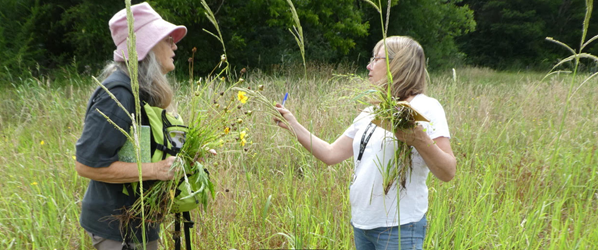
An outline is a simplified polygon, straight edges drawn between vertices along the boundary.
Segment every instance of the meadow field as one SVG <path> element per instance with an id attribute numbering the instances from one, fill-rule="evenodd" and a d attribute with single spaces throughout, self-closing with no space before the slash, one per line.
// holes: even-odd
<path id="1" fill-rule="evenodd" d="M 543 80 L 543 73 L 515 72 L 507 73 L 477 68 L 432 73 L 427 94 L 438 99 L 445 109 L 452 135 L 451 143 L 458 161 L 456 177 L 445 184 L 431 175 L 428 179 L 430 201 L 425 249 L 598 249 L 598 83 L 594 80 L 581 85 L 585 76 L 556 75 Z M 245 148 L 219 151 L 217 166 L 207 166 L 216 185 L 216 195 L 205 210 L 196 210 L 192 213 L 195 223 L 192 240 L 196 249 L 352 249 L 353 245 L 348 189 L 353 167 L 352 159 L 331 167 L 319 162 L 298 144 L 288 132 L 275 126 L 270 117 L 256 108 L 255 114 L 245 121 L 249 129 L 249 142 Z M 0 88 L 0 249 L 91 249 L 90 239 L 79 225 L 80 203 L 89 180 L 78 176 L 74 168 L 75 143 L 80 134 L 88 97 L 96 86 L 89 76 L 67 73 L 59 81 L 42 78 L 15 78 Z M 286 92 L 290 95 L 285 105 L 313 133 L 331 142 L 341 135 L 364 106 L 351 98 L 356 89 L 364 89 L 366 75 L 348 67 L 308 66 L 307 80 L 303 78 L 303 66 L 281 70 L 270 75 L 248 71 L 245 86 L 265 85 L 264 96 L 279 103 Z M 178 107 L 185 114 L 187 100 L 193 95 L 183 78 L 176 83 Z M 172 222 L 162 224 L 162 249 L 172 249 Z"/>

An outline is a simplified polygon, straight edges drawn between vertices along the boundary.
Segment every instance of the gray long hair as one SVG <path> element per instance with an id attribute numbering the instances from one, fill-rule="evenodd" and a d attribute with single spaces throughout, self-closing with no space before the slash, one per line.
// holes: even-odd
<path id="1" fill-rule="evenodd" d="M 169 108 L 173 98 L 173 91 L 166 77 L 162 72 L 162 67 L 152 50 L 150 51 L 142 61 L 139 61 L 138 68 L 138 75 L 140 94 L 147 96 L 147 101 L 149 105 L 165 109 Z M 104 80 L 111 74 L 118 69 L 129 75 L 125 62 L 114 62 L 114 61 L 107 64 L 101 72 L 100 79 Z"/>

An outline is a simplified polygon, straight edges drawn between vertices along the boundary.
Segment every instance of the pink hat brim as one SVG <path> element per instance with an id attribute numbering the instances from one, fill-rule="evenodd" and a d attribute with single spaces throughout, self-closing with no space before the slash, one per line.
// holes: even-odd
<path id="1" fill-rule="evenodd" d="M 177 26 L 162 19 L 157 19 L 141 27 L 135 32 L 136 38 L 136 49 L 139 61 L 143 60 L 155 45 L 162 41 L 167 36 L 172 36 L 174 43 L 178 43 L 187 33 L 187 28 L 184 26 Z M 113 57 L 114 61 L 125 61 L 128 56 L 128 39 L 126 39 L 118 45 Z"/>

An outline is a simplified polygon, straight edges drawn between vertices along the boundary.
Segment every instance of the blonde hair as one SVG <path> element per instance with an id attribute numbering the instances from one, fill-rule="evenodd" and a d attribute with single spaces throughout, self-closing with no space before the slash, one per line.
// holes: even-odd
<path id="1" fill-rule="evenodd" d="M 391 87 L 391 94 L 400 100 L 404 100 L 411 96 L 424 93 L 426 88 L 426 78 L 427 72 L 425 62 L 425 56 L 424 51 L 420 44 L 409 36 L 393 36 L 386 38 L 386 47 L 388 51 L 389 67 L 393 80 Z M 382 49 L 384 49 L 384 40 L 380 40 L 376 45 L 373 51 L 374 57 Z M 387 89 L 387 78 L 381 82 L 380 87 L 385 90 Z"/>
<path id="2" fill-rule="evenodd" d="M 160 63 L 157 59 L 153 51 L 150 51 L 143 60 L 139 61 L 138 68 L 138 75 L 140 94 L 147 102 L 151 106 L 159 107 L 165 109 L 173 109 L 170 106 L 173 99 L 173 91 L 166 76 L 162 72 L 162 67 Z M 120 70 L 127 75 L 129 75 L 125 62 L 117 62 L 113 61 L 104 67 L 101 74 L 101 79 L 105 79 L 116 70 Z"/>

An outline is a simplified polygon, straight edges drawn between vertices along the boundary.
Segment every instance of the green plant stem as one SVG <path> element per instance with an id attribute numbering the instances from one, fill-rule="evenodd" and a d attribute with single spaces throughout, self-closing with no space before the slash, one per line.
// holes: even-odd
<path id="1" fill-rule="evenodd" d="M 301 52 L 304 69 L 304 80 L 308 79 L 307 78 L 307 72 L 305 54 L 305 49 L 303 31 L 300 20 L 299 18 L 295 7 L 291 0 L 287 0 L 288 5 L 289 4 L 292 14 L 295 25 L 293 25 L 293 30 L 289 29 L 289 30 L 293 35 L 299 47 Z"/>
<path id="2" fill-rule="evenodd" d="M 134 20 L 131 8 L 131 0 L 125 0 L 129 36 L 128 39 L 128 51 L 129 57 L 127 61 L 127 67 L 129 71 L 129 75 L 131 80 L 131 86 L 135 102 L 135 115 L 137 119 L 133 119 L 134 142 L 136 155 L 137 166 L 139 178 L 139 188 L 141 203 L 142 225 L 142 241 L 143 249 L 146 250 L 146 231 L 145 214 L 144 193 L 142 173 L 141 148 L 139 144 L 140 143 L 139 138 L 141 138 L 141 129 L 137 129 L 141 127 L 141 108 L 139 92 L 138 71 L 138 58 L 136 50 L 136 38 L 134 28 Z"/>
<path id="3" fill-rule="evenodd" d="M 559 154 L 560 148 L 560 142 L 565 124 L 569 111 L 569 107 L 571 102 L 570 98 L 573 91 L 574 86 L 576 77 L 578 71 L 580 60 L 580 56 L 585 45 L 585 39 L 587 32 L 591 15 L 593 8 L 593 0 L 586 0 L 586 11 L 584 20 L 579 52 L 575 53 L 574 51 L 575 60 L 573 73 L 566 98 L 565 105 L 561 119 L 557 136 L 555 143 L 555 148 L 552 155 L 551 159 L 551 163 L 555 164 Z"/>

